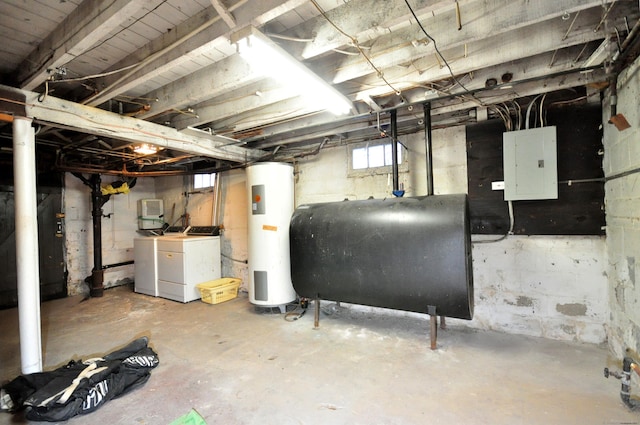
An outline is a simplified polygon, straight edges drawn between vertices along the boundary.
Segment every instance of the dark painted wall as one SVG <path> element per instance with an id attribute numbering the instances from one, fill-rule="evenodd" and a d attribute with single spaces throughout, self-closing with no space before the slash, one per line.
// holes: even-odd
<path id="1" fill-rule="evenodd" d="M 605 222 L 604 203 L 604 181 L 567 184 L 567 180 L 601 179 L 603 175 L 602 164 L 601 106 L 586 105 L 557 108 L 550 108 L 547 112 L 547 125 L 557 126 L 558 164 L 558 175 L 559 187 L 557 200 L 514 201 L 514 234 L 531 235 L 603 235 Z M 509 228 L 508 206 L 504 199 L 503 191 L 492 191 L 490 182 L 503 180 L 502 145 L 502 135 L 505 130 L 502 120 L 491 120 L 467 126 L 467 150 L 468 184 L 472 233 L 481 234 L 505 234 Z"/>

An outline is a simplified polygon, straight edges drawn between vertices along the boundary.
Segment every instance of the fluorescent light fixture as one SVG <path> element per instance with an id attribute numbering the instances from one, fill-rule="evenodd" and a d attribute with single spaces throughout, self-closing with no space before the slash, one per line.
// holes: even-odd
<path id="1" fill-rule="evenodd" d="M 237 45 L 239 53 L 257 72 L 287 84 L 295 84 L 299 89 L 301 95 L 309 98 L 311 102 L 318 104 L 320 108 L 328 110 L 337 115 L 349 113 L 353 107 L 351 101 L 332 86 L 323 80 L 253 26 L 247 26 L 231 35 L 231 42 Z"/>
<path id="2" fill-rule="evenodd" d="M 148 144 L 142 144 L 134 147 L 134 152 L 138 154 L 144 155 L 148 155 L 157 153 L 158 151 L 158 147 Z"/>

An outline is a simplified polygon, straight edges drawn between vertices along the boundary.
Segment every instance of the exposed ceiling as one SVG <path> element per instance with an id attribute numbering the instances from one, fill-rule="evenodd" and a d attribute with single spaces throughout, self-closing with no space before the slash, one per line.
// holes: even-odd
<path id="1" fill-rule="evenodd" d="M 549 99 L 584 101 L 604 88 L 617 59 L 633 47 L 637 56 L 638 0 L 134 0 L 3 0 L 0 4 L 0 29 L 4 43 L 0 49 L 0 84 L 17 88 L 46 103 L 58 98 L 78 104 L 56 103 L 56 108 L 79 107 L 77 115 L 88 115 L 85 104 L 126 117 L 139 134 L 127 137 L 115 129 L 82 131 L 80 126 L 35 116 L 39 125 L 37 141 L 60 170 L 107 173 L 170 172 L 224 169 L 263 159 L 283 160 L 317 153 L 323 147 L 383 137 L 391 110 L 397 110 L 399 134 L 418 131 L 424 124 L 423 104 L 430 101 L 433 126 L 447 126 L 476 121 L 476 114 L 503 118 L 531 102 L 532 96 L 549 92 Z M 353 102 L 351 114 L 337 116 L 320 110 L 319 104 L 301 94 L 294 80 L 286 84 L 262 76 L 241 57 L 229 37 L 250 23 Z M 140 140 L 165 147 L 159 153 L 143 156 L 132 149 Z M 11 125 L 0 123 L 0 139 L 5 153 L 10 153 Z M 138 137 L 158 133 L 154 123 L 168 129 L 170 142 L 157 137 Z M 101 114 L 94 119 L 104 129 Z"/>

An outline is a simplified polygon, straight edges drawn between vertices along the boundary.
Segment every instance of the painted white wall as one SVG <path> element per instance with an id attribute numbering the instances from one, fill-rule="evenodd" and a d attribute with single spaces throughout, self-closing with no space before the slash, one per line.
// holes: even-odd
<path id="1" fill-rule="evenodd" d="M 471 321 L 449 319 L 450 324 L 565 340 L 601 343 L 606 339 L 605 326 L 607 311 L 606 251 L 604 239 L 599 237 L 532 236 L 528 237 L 513 236 L 496 243 L 474 243 L 472 252 L 475 287 L 475 318 Z M 318 156 L 298 161 L 296 171 L 296 205 L 308 203 L 338 201 L 346 198 L 351 199 L 381 198 L 391 196 L 391 178 L 387 175 L 370 175 L 363 177 L 348 177 L 348 146 L 340 146 L 323 150 Z M 466 136 L 465 128 L 461 126 L 433 131 L 434 190 L 436 194 L 467 193 Z M 423 132 L 399 138 L 408 148 L 409 170 L 400 174 L 399 179 L 404 185 L 406 196 L 426 195 L 426 178 L 424 134 Z M 486 236 L 478 239 L 490 239 L 496 236 Z"/>
<path id="2" fill-rule="evenodd" d="M 220 220 L 224 227 L 221 237 L 222 269 L 223 276 L 242 279 L 241 288 L 246 291 L 248 279 L 248 267 L 247 263 L 248 251 L 248 207 L 246 183 L 246 174 L 244 170 L 233 170 L 220 174 L 222 206 Z"/>
<path id="3" fill-rule="evenodd" d="M 624 357 L 626 348 L 637 355 L 640 351 L 640 174 L 636 171 L 630 175 L 610 180 L 605 183 L 605 199 L 607 232 L 608 270 L 610 319 L 608 328 L 609 346 L 616 358 Z M 640 168 L 640 112 L 637 101 L 640 97 L 640 59 L 637 60 L 618 77 L 618 101 L 617 112 L 623 115 L 632 127 L 620 131 L 612 124 L 604 124 L 604 167 L 605 175 L 608 179 L 619 174 Z M 610 100 L 607 96 L 603 108 L 603 123 L 610 119 Z"/>
<path id="4" fill-rule="evenodd" d="M 371 196 L 378 199 L 392 196 L 392 177 L 390 172 L 385 174 L 371 174 L 355 177 L 349 177 L 348 161 L 349 147 L 345 145 L 322 150 L 318 155 L 299 161 L 296 168 L 295 202 L 297 206 L 308 203 L 331 202 L 347 199 L 353 200 L 366 199 Z M 466 144 L 464 127 L 454 127 L 434 132 L 433 151 L 434 173 L 434 191 L 437 194 L 467 193 L 466 160 Z M 425 195 L 427 191 L 426 174 L 426 151 L 423 132 L 399 137 L 400 142 L 409 149 L 402 149 L 408 161 L 408 171 L 399 172 L 399 182 L 404 186 L 405 196 L 418 196 Z"/>
<path id="5" fill-rule="evenodd" d="M 88 294 L 88 286 L 83 280 L 90 275 L 93 267 L 93 229 L 91 195 L 91 189 L 70 173 L 65 173 L 64 203 L 65 215 L 65 255 L 68 271 L 67 285 L 69 295 Z M 133 238 L 137 236 L 137 203 L 139 199 L 155 197 L 155 187 L 154 180 L 150 178 L 139 178 L 134 188 L 127 194 L 112 195 L 109 201 L 102 207 L 103 215 L 110 215 L 102 218 L 102 243 L 103 265 L 118 263 L 133 260 Z M 104 283 L 105 288 L 132 282 L 134 273 L 133 265 L 129 265 L 105 270 Z M 105 186 L 118 179 L 114 177 L 103 176 L 101 186 Z"/>
<path id="6" fill-rule="evenodd" d="M 221 269 L 223 277 L 233 277 L 242 279 L 241 288 L 246 288 L 247 276 L 247 219 L 248 213 L 246 195 L 246 180 L 244 170 L 232 170 L 218 174 L 221 201 L 219 205 L 218 218 L 214 221 L 214 191 L 206 191 L 202 193 L 192 193 L 192 176 L 185 176 L 163 177 L 157 178 L 156 187 L 156 196 L 164 200 L 166 221 L 171 224 L 182 225 L 181 218 L 185 213 L 189 214 L 191 226 L 208 226 L 220 223 L 223 227 L 221 234 Z"/>

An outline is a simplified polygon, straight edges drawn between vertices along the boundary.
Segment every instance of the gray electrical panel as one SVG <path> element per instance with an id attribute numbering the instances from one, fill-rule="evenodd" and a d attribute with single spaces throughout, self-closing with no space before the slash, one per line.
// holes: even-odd
<path id="1" fill-rule="evenodd" d="M 554 199 L 558 199 L 557 164 L 557 147 L 556 126 L 544 127 L 503 133 L 504 201 Z"/>

